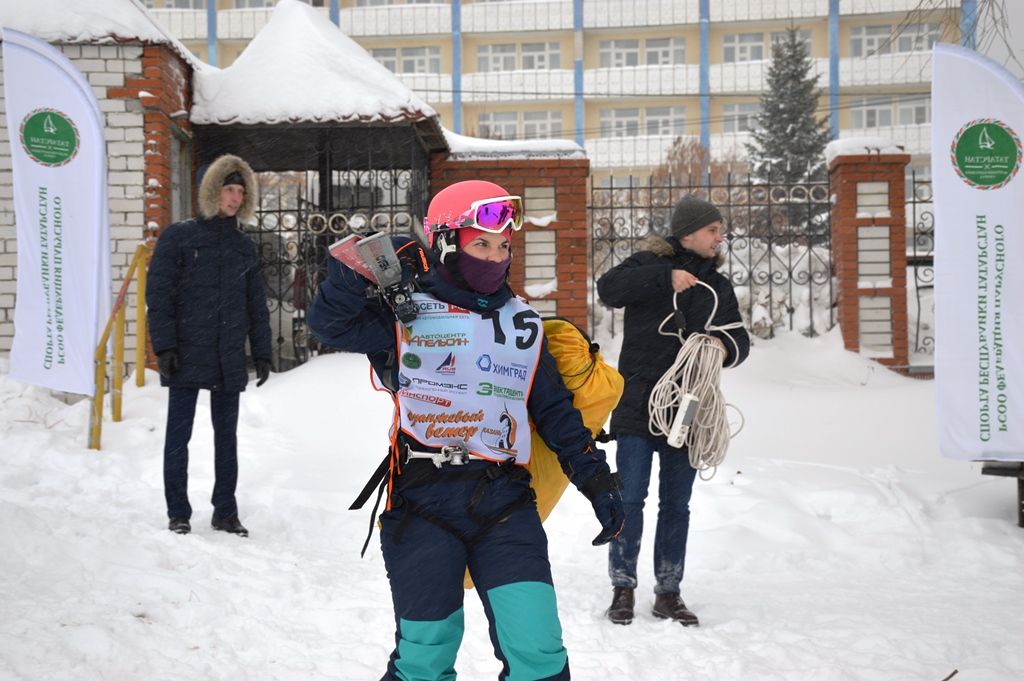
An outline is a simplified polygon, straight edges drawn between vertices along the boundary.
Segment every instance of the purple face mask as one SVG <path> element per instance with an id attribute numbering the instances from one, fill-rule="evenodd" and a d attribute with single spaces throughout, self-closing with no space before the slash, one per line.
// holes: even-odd
<path id="1" fill-rule="evenodd" d="M 494 262 L 473 257 L 460 250 L 457 255 L 457 267 L 468 285 L 476 292 L 488 295 L 497 291 L 505 281 L 511 262 L 511 256 L 501 262 Z"/>

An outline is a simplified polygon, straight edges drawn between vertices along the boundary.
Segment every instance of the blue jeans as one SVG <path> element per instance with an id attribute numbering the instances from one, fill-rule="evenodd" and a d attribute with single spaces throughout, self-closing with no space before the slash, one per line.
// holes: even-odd
<path id="1" fill-rule="evenodd" d="M 187 491 L 189 454 L 188 445 L 191 438 L 199 388 L 170 387 L 164 454 L 164 487 L 169 518 L 191 518 L 192 512 Z M 215 482 L 211 501 L 214 507 L 213 517 L 219 520 L 237 516 L 238 512 L 235 495 L 238 473 L 236 432 L 239 413 L 239 391 L 210 391 L 211 414 L 214 433 L 215 465 Z"/>
<path id="2" fill-rule="evenodd" d="M 689 506 L 696 470 L 690 466 L 687 448 L 674 448 L 654 438 L 631 434 L 622 434 L 617 437 L 616 465 L 624 487 L 622 492 L 625 514 L 625 525 L 618 538 L 609 543 L 609 573 L 613 587 L 637 588 L 637 565 L 643 529 L 643 509 L 648 492 L 654 452 L 659 452 L 659 504 L 654 548 L 655 594 L 679 593 L 683 576 L 690 515 Z"/>

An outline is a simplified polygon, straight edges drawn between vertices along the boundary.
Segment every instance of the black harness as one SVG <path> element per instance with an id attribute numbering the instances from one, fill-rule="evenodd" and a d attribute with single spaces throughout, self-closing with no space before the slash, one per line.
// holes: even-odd
<path id="1" fill-rule="evenodd" d="M 529 480 L 530 474 L 526 468 L 515 464 L 514 460 L 480 466 L 447 466 L 439 468 L 428 460 L 422 459 L 409 460 L 403 465 L 401 473 L 395 477 L 392 465 L 392 453 L 389 449 L 388 455 L 383 459 L 349 509 L 360 510 L 377 488 L 377 495 L 370 519 L 368 533 L 359 555 L 364 555 L 370 541 L 381 500 L 392 479 L 396 485 L 390 496 L 390 508 L 401 510 L 402 515 L 393 539 L 395 543 L 399 542 L 413 516 L 417 516 L 452 534 L 468 548 L 484 537 L 488 531 L 524 506 L 536 501 L 536 494 L 532 487 L 527 487 L 523 494 L 490 517 L 479 516 L 476 511 L 490 484 L 501 477 L 508 476 L 514 480 Z M 467 516 L 478 526 L 471 534 L 461 531 L 437 515 L 420 507 L 401 495 L 402 491 L 431 484 L 460 482 L 469 480 L 478 480 L 466 507 Z M 405 449 L 406 445 L 400 442 L 399 447 Z"/>

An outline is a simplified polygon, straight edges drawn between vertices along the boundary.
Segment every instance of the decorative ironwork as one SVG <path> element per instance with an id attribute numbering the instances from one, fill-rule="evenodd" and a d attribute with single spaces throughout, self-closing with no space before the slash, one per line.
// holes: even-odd
<path id="1" fill-rule="evenodd" d="M 267 291 L 275 349 L 275 363 L 280 371 L 305 363 L 311 355 L 327 352 L 309 335 L 306 314 L 319 285 L 327 276 L 330 244 L 350 234 L 383 231 L 395 234 L 410 233 L 419 225 L 426 194 L 427 182 L 426 167 L 366 170 L 330 169 L 320 172 L 260 173 L 261 196 L 255 222 L 245 229 L 257 244 Z"/>
<path id="2" fill-rule="evenodd" d="M 591 271 L 595 280 L 638 250 L 642 241 L 652 235 L 668 235 L 672 207 L 685 193 L 710 201 L 720 208 L 725 220 L 726 237 L 721 270 L 733 283 L 746 325 L 759 337 L 772 337 L 776 328 L 784 326 L 814 336 L 835 326 L 835 290 L 831 253 L 829 179 L 782 185 L 769 185 L 748 174 L 725 174 L 719 179 L 690 177 L 677 184 L 631 184 L 620 186 L 593 186 L 589 211 L 592 238 Z M 595 286 L 591 287 L 591 327 L 605 327 L 614 335 L 617 323 L 616 316 L 596 303 Z"/>
<path id="3" fill-rule="evenodd" d="M 934 346 L 934 304 L 933 300 L 934 280 L 934 208 L 931 178 L 919 176 L 912 170 L 907 180 L 907 223 L 908 305 L 909 341 L 912 366 L 931 366 L 933 362 Z"/>

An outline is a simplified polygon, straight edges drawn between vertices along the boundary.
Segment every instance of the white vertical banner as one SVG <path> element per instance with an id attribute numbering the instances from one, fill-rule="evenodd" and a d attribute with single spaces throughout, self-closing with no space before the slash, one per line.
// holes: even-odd
<path id="1" fill-rule="evenodd" d="M 1024 268 L 1024 176 L 1021 172 L 1024 125 L 1024 88 L 1006 69 L 969 49 L 937 43 L 933 51 L 932 116 L 932 172 L 935 224 L 935 380 L 940 451 L 947 457 L 968 460 L 1024 461 Z"/>
<path id="2" fill-rule="evenodd" d="M 43 41 L 10 29 L 2 29 L 5 109 L 12 159 L 18 274 L 10 375 L 21 381 L 68 392 L 92 395 L 95 389 L 95 348 L 110 308 L 110 251 L 105 138 L 102 115 L 89 83 L 63 54 Z"/>

